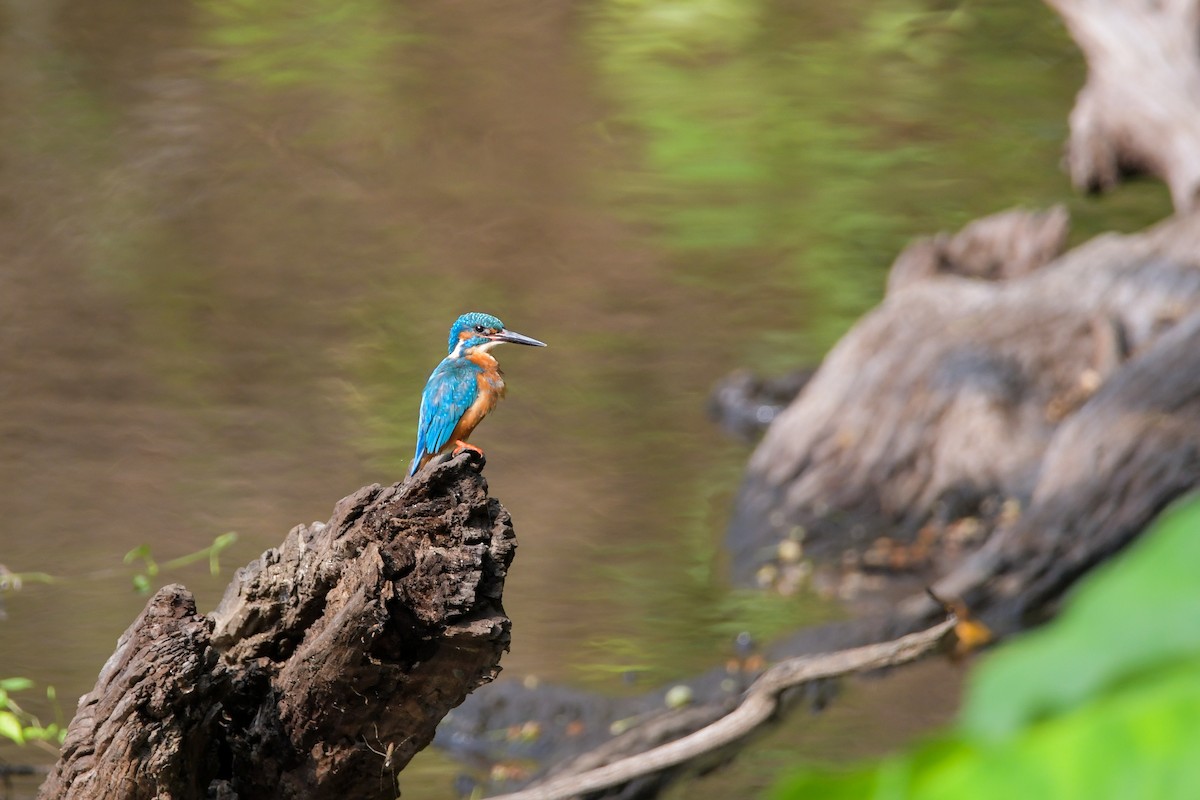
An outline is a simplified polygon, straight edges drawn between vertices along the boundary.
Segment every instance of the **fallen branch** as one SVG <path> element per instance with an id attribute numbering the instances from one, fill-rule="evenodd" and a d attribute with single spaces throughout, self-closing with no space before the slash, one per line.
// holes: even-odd
<path id="1" fill-rule="evenodd" d="M 820 655 L 795 658 L 774 665 L 752 684 L 734 710 L 711 724 L 683 738 L 613 763 L 577 774 L 561 774 L 517 792 L 496 797 L 492 800 L 565 800 L 588 793 L 617 786 L 639 777 L 682 764 L 743 738 L 767 721 L 777 710 L 781 694 L 786 690 L 808 682 L 904 664 L 916 660 L 934 648 L 954 628 L 955 620 L 951 618 L 929 628 L 894 640 Z"/>

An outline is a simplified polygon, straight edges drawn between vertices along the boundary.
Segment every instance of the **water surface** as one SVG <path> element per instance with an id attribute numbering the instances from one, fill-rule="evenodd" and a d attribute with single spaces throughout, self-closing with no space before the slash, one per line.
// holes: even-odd
<path id="1" fill-rule="evenodd" d="M 718 545 L 747 448 L 724 439 L 703 414 L 713 380 L 739 366 L 772 373 L 815 361 L 857 317 L 881 298 L 887 264 L 908 239 L 1013 206 L 1068 202 L 1081 237 L 1107 228 L 1134 229 L 1168 211 L 1164 191 L 1136 185 L 1103 202 L 1075 199 L 1056 165 L 1083 65 L 1055 18 L 1039 3 L 850 2 L 838 5 L 766 0 L 398 3 L 391 0 L 208 0 L 163 4 L 9 0 L 0 13 L 0 565 L 58 579 L 3 595 L 0 674 L 56 685 L 67 716 L 144 602 L 121 556 L 145 544 L 160 563 L 204 548 L 229 530 L 240 535 L 213 577 L 204 562 L 147 577 L 152 587 L 181 580 L 211 609 L 235 567 L 277 544 L 295 523 L 327 519 L 336 500 L 366 483 L 399 480 L 411 455 L 420 390 L 457 313 L 486 310 L 551 347 L 501 349 L 510 397 L 478 431 L 492 491 L 511 510 L 521 546 L 504 595 L 515 633 L 504 671 L 611 691 L 655 685 L 720 661 L 737 630 L 771 633 L 841 613 L 809 597 L 769 598 L 727 590 Z M 933 665 L 888 692 L 856 689 L 836 715 L 793 722 L 731 772 L 686 790 L 699 799 L 763 784 L 795 757 L 844 758 L 877 751 L 953 713 L 954 671 Z M 449 797 L 453 767 L 424 754 L 403 780 L 415 797 Z M 17 763 L 47 758 L 0 742 L 0 758 Z M 54 712 L 34 694 L 26 705 L 47 717 Z"/>

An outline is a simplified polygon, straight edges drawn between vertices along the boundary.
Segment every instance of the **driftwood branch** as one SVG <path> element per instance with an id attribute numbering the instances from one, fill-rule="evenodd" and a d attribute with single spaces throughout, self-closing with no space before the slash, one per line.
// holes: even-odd
<path id="1" fill-rule="evenodd" d="M 192 596 L 180 585 L 160 590 L 125 634 L 71 723 L 60 759 L 42 788 L 39 798 L 289 798 L 394 797 L 395 790 L 381 781 L 381 748 L 396 771 L 432 739 L 439 720 L 474 688 L 493 678 L 509 641 L 509 624 L 499 600 L 515 542 L 508 514 L 488 493 L 474 454 L 465 454 L 400 485 L 367 487 L 339 502 L 330 521 L 294 528 L 281 545 L 239 572 L 213 614 L 198 615 Z"/>
<path id="2" fill-rule="evenodd" d="M 732 711 L 718 720 L 680 739 L 624 759 L 580 773 L 561 774 L 514 793 L 498 796 L 495 800 L 562 800 L 621 785 L 635 778 L 689 762 L 748 736 L 767 721 L 778 709 L 780 696 L 784 691 L 808 682 L 909 663 L 932 650 L 953 628 L 955 622 L 952 618 L 925 630 L 895 640 L 837 652 L 793 659 L 774 665 L 755 681 Z"/>

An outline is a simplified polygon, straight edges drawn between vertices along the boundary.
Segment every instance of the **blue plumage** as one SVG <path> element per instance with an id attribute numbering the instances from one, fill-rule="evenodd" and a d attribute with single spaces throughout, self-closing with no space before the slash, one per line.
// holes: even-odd
<path id="1" fill-rule="evenodd" d="M 480 367 L 465 358 L 452 358 L 448 356 L 433 371 L 422 394 L 416 452 L 410 474 L 414 473 L 426 455 L 436 454 L 449 444 L 455 426 L 475 401 L 479 393 L 478 378 L 482 371 Z"/>
<path id="2" fill-rule="evenodd" d="M 505 329 L 503 323 L 496 317 L 478 312 L 461 315 L 451 328 L 448 343 L 448 356 L 433 370 L 422 394 L 415 455 L 409 473 L 414 474 L 434 456 L 453 447 L 455 452 L 464 448 L 479 449 L 466 443 L 467 437 L 504 394 L 505 385 L 496 360 L 488 351 L 497 344 L 508 342 L 533 346 L 546 346 L 542 342 Z"/>

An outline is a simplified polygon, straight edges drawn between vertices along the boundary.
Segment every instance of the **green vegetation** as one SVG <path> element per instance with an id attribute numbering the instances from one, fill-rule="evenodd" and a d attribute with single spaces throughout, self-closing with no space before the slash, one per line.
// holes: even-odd
<path id="1" fill-rule="evenodd" d="M 23 745 L 30 742 L 43 742 L 52 744 L 51 750 L 56 750 L 65 737 L 65 727 L 62 723 L 61 712 L 57 703 L 55 690 L 52 686 L 46 687 L 46 696 L 54 708 L 58 720 L 45 726 L 37 718 L 22 708 L 13 698 L 13 694 L 33 688 L 34 682 L 24 677 L 0 678 L 0 738 L 6 738 L 19 745 Z"/>
<path id="2" fill-rule="evenodd" d="M 1200 642 L 1200 584 L 1195 579 L 1195 565 L 1200 562 L 1200 501 L 1194 500 L 1167 513 L 1132 550 L 1087 578 L 1056 621 L 1002 647 L 978 666 L 960 722 L 954 730 L 907 753 L 848 771 L 808 769 L 781 782 L 770 796 L 776 800 L 799 798 L 867 798 L 910 799 L 1038 797 L 1058 800 L 1120 798 L 1167 800 L 1195 797 L 1200 780 Z"/>
<path id="3" fill-rule="evenodd" d="M 151 587 L 150 578 L 157 576 L 161 570 L 174 570 L 204 560 L 208 561 L 210 574 L 216 576 L 220 571 L 219 559 L 220 553 L 238 540 L 238 534 L 234 532 L 227 532 L 216 537 L 210 546 L 201 550 L 169 560 L 160 565 L 154 558 L 150 546 L 143 544 L 125 554 L 123 561 L 127 565 L 141 561 L 145 571 L 136 573 L 133 578 L 134 587 L 141 593 L 148 593 Z"/>
<path id="4" fill-rule="evenodd" d="M 21 745 L 32 742 L 42 744 L 55 753 L 65 737 L 66 729 L 53 686 L 46 686 L 46 697 L 54 711 L 56 721 L 45 725 L 33 714 L 27 711 L 13 698 L 14 694 L 35 688 L 35 682 L 25 677 L 0 678 L 0 738 Z M 126 565 L 140 564 L 141 569 L 133 574 L 132 581 L 135 590 L 142 594 L 148 594 L 154 587 L 151 579 L 163 572 L 177 570 L 195 563 L 207 561 L 211 575 L 220 574 L 220 554 L 238 540 L 238 533 L 228 532 L 216 537 L 209 546 L 198 551 L 159 563 L 148 545 L 142 545 L 128 552 L 123 560 Z M 11 572 L 0 566 L 0 592 L 20 591 L 26 583 L 55 584 L 85 580 L 99 580 L 112 578 L 119 571 L 111 569 L 100 570 L 80 576 L 64 577 L 41 572 Z"/>
<path id="5" fill-rule="evenodd" d="M 924 3 L 917 0 L 856 0 L 840 4 L 783 4 L 760 0 L 610 0 L 593 7 L 588 36 L 604 91 L 614 104 L 604 132 L 613 142 L 628 143 L 630 166 L 599 177 L 601 193 L 612 198 L 615 211 L 649 230 L 656 246 L 673 256 L 676 280 L 693 289 L 709 288 L 726 302 L 746 289 L 728 281 L 731 265 L 754 277 L 753 285 L 778 285 L 786 302 L 767 314 L 760 298 L 745 307 L 776 322 L 748 347 L 746 359 L 762 370 L 794 368 L 798 353 L 815 359 L 880 298 L 886 267 L 911 238 L 963 225 L 971 219 L 1017 205 L 1039 207 L 1067 201 L 1084 232 L 1148 222 L 1171 212 L 1163 197 L 1138 196 L 1137 205 L 1101 210 L 1092 202 L 1072 197 L 1064 176 L 1055 168 L 1066 133 L 1066 113 L 1083 78 L 1083 64 L 1057 18 L 1041 4 L 1029 2 Z"/>
<path id="6" fill-rule="evenodd" d="M 141 562 L 142 569 L 132 576 L 133 587 L 141 594 L 146 594 L 153 588 L 151 578 L 156 577 L 162 571 L 173 571 L 198 562 L 207 560 L 210 574 L 216 576 L 220 571 L 220 554 L 239 539 L 237 532 L 227 532 L 216 537 L 208 547 L 161 563 L 157 562 L 149 545 L 143 544 L 127 552 L 123 558 L 123 564 L 132 565 Z M 68 578 L 43 572 L 9 572 L 0 565 L 0 591 L 18 591 L 27 583 L 53 584 L 68 581 L 107 579 L 113 577 L 116 571 L 109 569 L 98 570 L 84 575 L 78 575 Z"/>
<path id="7" fill-rule="evenodd" d="M 208 39 L 221 53 L 221 71 L 233 80 L 252 81 L 270 88 L 326 88 L 343 98 L 368 86 L 383 93 L 392 54 L 404 28 L 394 7 L 376 0 L 310 0 L 300 4 L 288 2 L 248 2 L 244 0 L 206 0 L 200 4 L 211 15 Z"/>

